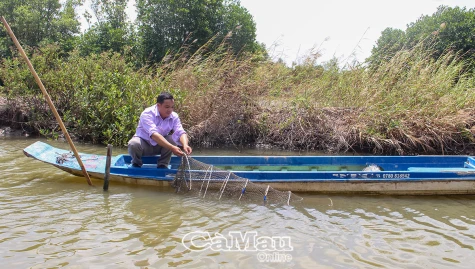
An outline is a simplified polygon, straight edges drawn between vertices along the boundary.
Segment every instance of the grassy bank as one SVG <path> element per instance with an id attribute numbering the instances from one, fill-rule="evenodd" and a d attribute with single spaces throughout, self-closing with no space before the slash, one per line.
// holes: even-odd
<path id="1" fill-rule="evenodd" d="M 224 49 L 211 53 L 201 51 L 191 56 L 177 55 L 166 59 L 157 66 L 137 69 L 128 62 L 132 56 L 107 53 L 83 58 L 74 52 L 65 58 L 56 47 L 50 46 L 31 53 L 32 62 L 71 132 L 84 140 L 121 146 L 133 135 L 139 115 L 143 108 L 153 104 L 157 94 L 163 90 L 171 91 L 177 100 L 176 108 L 195 146 L 210 146 L 233 145 L 238 147 L 263 143 L 287 149 L 322 150 L 330 152 L 361 151 L 389 154 L 452 154 L 471 151 L 475 126 L 475 77 L 465 70 L 465 63 L 459 60 L 455 53 L 448 53 L 436 60 L 432 60 L 430 50 L 420 47 L 400 52 L 390 61 L 370 70 L 361 65 L 341 68 L 336 60 L 321 66 L 309 58 L 304 64 L 290 68 L 282 64 L 261 60 L 255 55 L 243 55 L 236 59 Z M 8 109 L 3 115 L 3 120 L 43 134 L 56 134 L 59 130 L 38 88 L 23 62 L 18 58 L 3 61 L 0 67 L 1 93 L 6 97 Z"/>

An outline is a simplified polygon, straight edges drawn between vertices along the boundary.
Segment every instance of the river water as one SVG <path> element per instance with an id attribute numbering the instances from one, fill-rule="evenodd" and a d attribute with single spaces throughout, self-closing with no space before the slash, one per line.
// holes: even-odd
<path id="1" fill-rule="evenodd" d="M 109 192 L 102 191 L 102 181 L 93 180 L 95 187 L 88 186 L 85 179 L 73 176 L 23 155 L 22 149 L 37 140 L 29 138 L 4 138 L 0 139 L 0 264 L 5 268 L 166 268 L 172 267 L 189 268 L 473 268 L 475 261 L 475 196 L 402 197 L 390 196 L 336 196 L 303 194 L 303 202 L 288 206 L 279 206 L 214 200 L 178 195 L 167 188 L 133 186 L 111 182 Z M 274 154 L 269 152 L 221 150 L 217 151 L 197 151 L 193 154 Z M 77 144 L 79 152 L 105 154 L 105 147 Z M 67 143 L 53 141 L 48 143 L 67 149 Z M 125 153 L 126 149 L 114 149 L 114 154 Z M 232 246 L 236 241 L 242 244 Z"/>

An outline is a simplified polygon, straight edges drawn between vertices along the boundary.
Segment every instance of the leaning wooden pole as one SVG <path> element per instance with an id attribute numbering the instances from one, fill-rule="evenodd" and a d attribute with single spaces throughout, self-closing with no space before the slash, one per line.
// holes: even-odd
<path id="1" fill-rule="evenodd" d="M 35 79 L 43 94 L 47 102 L 62 130 L 76 158 L 89 185 L 93 185 L 90 178 L 79 155 L 69 134 L 50 97 L 45 88 L 43 84 L 26 54 L 15 36 L 9 25 L 2 15 L 0 18 L 10 36 L 20 53 L 22 55 Z"/>

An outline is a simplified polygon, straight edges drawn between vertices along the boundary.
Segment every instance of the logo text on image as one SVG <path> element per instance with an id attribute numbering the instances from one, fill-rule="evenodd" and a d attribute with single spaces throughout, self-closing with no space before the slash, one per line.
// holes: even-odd
<path id="1" fill-rule="evenodd" d="M 185 235 L 182 239 L 182 243 L 188 250 L 195 251 L 213 250 L 214 251 L 255 251 L 259 252 L 268 251 L 272 251 L 276 252 L 281 251 L 293 251 L 293 247 L 291 245 L 291 240 L 289 236 L 258 236 L 257 230 L 243 233 L 239 231 L 230 231 L 227 236 L 219 233 L 210 234 L 209 232 L 198 231 L 196 232 L 191 232 Z"/>

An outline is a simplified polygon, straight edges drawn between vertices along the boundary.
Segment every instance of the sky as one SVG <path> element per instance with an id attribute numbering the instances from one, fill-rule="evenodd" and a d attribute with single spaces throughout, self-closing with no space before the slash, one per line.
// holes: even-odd
<path id="1" fill-rule="evenodd" d="M 317 61 L 321 63 L 329 60 L 334 57 L 338 58 L 340 63 L 352 62 L 354 60 L 361 62 L 371 54 L 371 50 L 380 36 L 382 31 L 388 27 L 405 30 L 408 24 L 415 21 L 423 15 L 432 15 L 440 5 L 465 7 L 468 9 L 475 8 L 474 0 L 337 0 L 241 0 L 241 6 L 245 7 L 253 17 L 257 28 L 257 41 L 264 43 L 274 59 L 282 58 L 289 66 L 294 62 L 301 63 L 303 59 L 312 49 L 323 54 Z"/>
<path id="2" fill-rule="evenodd" d="M 276 60 L 281 58 L 290 66 L 293 62 L 300 63 L 312 52 L 319 52 L 322 56 L 318 58 L 317 63 L 322 63 L 336 57 L 342 65 L 356 61 L 362 62 L 371 55 L 371 50 L 380 36 L 382 31 L 388 27 L 405 30 L 408 24 L 415 21 L 423 15 L 432 15 L 440 5 L 465 7 L 468 9 L 475 8 L 475 0 L 320 0 L 241 0 L 241 6 L 245 7 L 253 17 L 257 30 L 257 41 L 265 44 L 271 57 Z M 128 11 L 129 17 L 135 19 L 135 0 L 129 0 Z M 89 6 L 89 1 L 87 0 L 85 6 Z"/>

